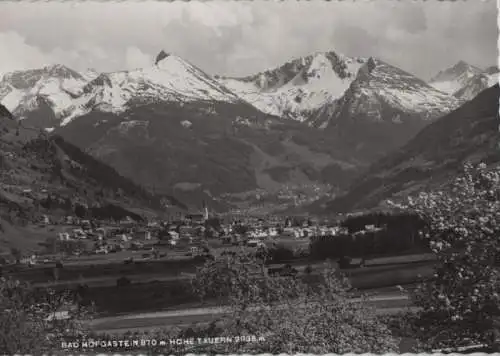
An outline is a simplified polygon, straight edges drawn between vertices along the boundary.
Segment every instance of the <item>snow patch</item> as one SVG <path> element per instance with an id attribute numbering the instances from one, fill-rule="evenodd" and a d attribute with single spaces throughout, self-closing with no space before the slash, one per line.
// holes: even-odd
<path id="1" fill-rule="evenodd" d="M 9 111 L 14 112 L 15 109 L 20 105 L 22 101 L 24 96 L 24 92 L 20 90 L 11 87 L 4 91 L 6 92 L 4 96 L 0 98 L 0 101 Z"/>
<path id="2" fill-rule="evenodd" d="M 490 87 L 495 86 L 493 85 L 499 84 L 500 80 L 500 73 L 496 73 L 487 76 L 487 86 Z"/>
<path id="3" fill-rule="evenodd" d="M 448 94 L 452 94 L 458 90 L 463 86 L 460 82 L 454 80 L 454 81 L 435 82 L 431 83 L 430 84 L 436 89 L 443 92 Z"/>
<path id="4" fill-rule="evenodd" d="M 499 82 L 499 73 L 494 73 L 490 74 L 486 73 L 481 73 L 468 81 L 465 86 L 455 92 L 454 95 L 458 98 L 465 100 L 471 100 L 484 90 L 493 86 Z"/>

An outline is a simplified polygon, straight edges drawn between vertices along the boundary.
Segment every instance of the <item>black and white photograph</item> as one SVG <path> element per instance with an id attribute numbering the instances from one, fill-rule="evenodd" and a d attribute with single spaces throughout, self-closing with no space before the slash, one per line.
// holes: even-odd
<path id="1" fill-rule="evenodd" d="M 79 353 L 198 354 L 500 353 L 500 157 L 498 11 L 495 0 L 429 1 L 259 1 L 6 1 L 0 2 L 0 338 L 0 354 L 75 354 Z"/>

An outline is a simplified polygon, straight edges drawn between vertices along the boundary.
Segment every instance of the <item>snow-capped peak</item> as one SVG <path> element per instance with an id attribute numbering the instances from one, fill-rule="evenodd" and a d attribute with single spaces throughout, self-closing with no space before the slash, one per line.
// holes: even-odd
<path id="1" fill-rule="evenodd" d="M 279 67 L 250 76 L 238 78 L 219 78 L 220 82 L 261 111 L 278 116 L 286 116 L 301 121 L 307 120 L 311 112 L 315 111 L 327 103 L 335 101 L 344 93 L 354 79 L 359 68 L 366 60 L 361 58 L 351 58 L 331 52 L 317 52 L 309 56 L 297 58 L 284 64 Z"/>
<path id="2" fill-rule="evenodd" d="M 208 76 L 208 75 L 183 59 L 175 55 L 167 54 L 162 50 L 155 61 L 155 65 L 152 69 L 157 69 L 163 72 L 168 73 L 172 75 L 178 75 L 182 72 L 187 71 L 191 73 L 198 72 L 202 76 Z M 144 68 L 143 70 L 150 70 L 150 68 Z"/>
<path id="3" fill-rule="evenodd" d="M 482 70 L 463 61 L 460 61 L 453 66 L 443 71 L 441 71 L 434 77 L 430 80 L 430 84 L 435 88 L 446 93 L 450 94 L 454 93 L 461 88 L 472 78 L 476 75 L 482 72 Z"/>
<path id="4" fill-rule="evenodd" d="M 91 81 L 95 79 L 99 76 L 99 72 L 92 68 L 88 68 L 88 69 L 80 73 L 84 79 L 90 82 Z"/>
<path id="5" fill-rule="evenodd" d="M 42 68 L 17 71 L 4 74 L 1 83 L 8 83 L 13 87 L 17 89 L 29 89 L 33 87 L 41 80 L 49 78 L 57 78 L 60 80 L 82 80 L 83 78 L 80 74 L 63 65 L 50 65 Z"/>
<path id="6" fill-rule="evenodd" d="M 171 55 L 163 50 L 161 50 L 159 54 L 157 56 L 155 61 L 155 65 L 158 65 L 159 62 L 166 58 L 170 56 Z"/>
<path id="7" fill-rule="evenodd" d="M 498 66 L 494 65 L 495 66 L 491 66 L 485 69 L 484 72 L 486 74 L 495 74 L 500 72 L 500 70 Z"/>
<path id="8" fill-rule="evenodd" d="M 484 90 L 491 87 L 499 82 L 500 71 L 497 66 L 492 66 L 468 80 L 464 86 L 458 90 L 452 95 L 463 100 L 471 100 Z"/>
<path id="9" fill-rule="evenodd" d="M 64 65 L 58 64 L 54 64 L 56 65 L 52 65 L 44 67 L 43 69 L 45 72 L 44 76 L 50 77 L 54 77 L 65 78 L 82 79 L 82 78 L 81 74 L 71 69 Z"/>
<path id="10" fill-rule="evenodd" d="M 163 101 L 183 102 L 200 101 L 241 102 L 240 98 L 200 69 L 177 56 L 161 51 L 150 67 L 129 71 L 122 71 L 98 74 L 94 69 L 79 73 L 61 65 L 54 65 L 30 71 L 22 71 L 6 74 L 0 84 L 0 101 L 10 109 L 16 109 L 18 114 L 24 112 L 35 110 L 42 103 L 53 110 L 56 118 L 61 119 L 61 125 L 65 125 L 74 118 L 93 110 L 116 112 L 122 112 L 131 106 Z"/>
<path id="11" fill-rule="evenodd" d="M 159 102 L 217 101 L 224 102 L 237 102 L 241 99 L 197 67 L 177 56 L 161 51 L 155 60 L 153 66 L 134 70 L 101 74 L 85 86 L 83 90 L 84 94 L 75 100 L 77 104 L 71 115 L 67 116 L 62 122 L 63 126 L 70 122 L 73 118 L 91 110 L 98 110 L 119 113 L 124 111 L 131 106 Z"/>
<path id="12" fill-rule="evenodd" d="M 450 80 L 465 74 L 476 74 L 482 71 L 482 70 L 465 62 L 465 61 L 461 60 L 451 67 L 445 70 L 439 72 L 436 76 L 431 79 L 431 82 L 437 82 L 446 80 Z"/>
<path id="13" fill-rule="evenodd" d="M 79 95 L 86 82 L 85 78 L 77 72 L 63 65 L 57 64 L 43 67 L 39 69 L 33 69 L 21 71 L 17 71 L 5 74 L 0 82 L 0 100 L 3 104 L 22 118 L 24 112 L 32 111 L 39 107 L 42 102 L 50 107 L 56 116 L 61 116 L 72 104 L 73 98 Z"/>
<path id="14" fill-rule="evenodd" d="M 328 105 L 321 110 L 315 120 L 315 126 L 325 128 L 331 124 L 338 124 L 340 120 L 349 121 L 353 118 L 363 118 L 370 121 L 388 121 L 397 122 L 401 121 L 401 117 L 418 117 L 422 120 L 430 120 L 459 106 L 459 100 L 449 95 L 439 91 L 430 86 L 422 80 L 410 74 L 379 59 L 370 57 L 360 69 L 356 78 L 344 95 L 336 103 Z"/>

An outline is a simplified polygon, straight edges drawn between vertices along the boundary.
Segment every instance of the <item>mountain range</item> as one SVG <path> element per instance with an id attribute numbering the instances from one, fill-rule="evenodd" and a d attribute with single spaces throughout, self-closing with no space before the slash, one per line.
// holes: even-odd
<path id="1" fill-rule="evenodd" d="M 121 174 L 155 192 L 174 196 L 195 206 L 203 199 L 208 199 L 216 210 L 229 207 L 224 196 L 260 190 L 277 191 L 284 186 L 331 185 L 335 194 L 348 186 L 351 180 L 387 154 L 403 146 L 422 129 L 440 117 L 456 109 L 491 84 L 498 70 L 482 71 L 463 62 L 439 74 L 428 83 L 380 59 L 347 57 L 332 51 L 318 53 L 292 60 L 277 68 L 242 78 L 212 76 L 180 57 L 161 51 L 149 67 L 128 71 L 101 73 L 90 70 L 80 73 L 62 65 L 55 65 L 40 69 L 7 73 L 0 82 L 0 101 L 27 124 L 52 132 L 113 167 Z M 465 84 L 452 93 L 436 89 L 445 81 Z"/>
<path id="2" fill-rule="evenodd" d="M 463 61 L 460 61 L 452 67 L 440 72 L 430 80 L 430 84 L 438 90 L 451 94 L 460 99 L 467 100 L 471 100 L 482 91 L 498 82 L 499 70 L 497 66 L 494 66 L 483 69 L 473 66 Z"/>
<path id="3" fill-rule="evenodd" d="M 454 93 L 466 85 L 469 80 L 475 76 L 483 72 L 483 70 L 479 68 L 469 64 L 463 61 L 459 61 L 458 63 L 451 67 L 440 72 L 430 80 L 430 84 L 437 89 L 450 94 Z"/>

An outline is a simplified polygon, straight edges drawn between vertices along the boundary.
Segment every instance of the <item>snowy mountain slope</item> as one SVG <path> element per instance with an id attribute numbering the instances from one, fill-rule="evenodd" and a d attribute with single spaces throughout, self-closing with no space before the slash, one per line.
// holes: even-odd
<path id="1" fill-rule="evenodd" d="M 463 87 L 456 91 L 453 95 L 458 98 L 464 100 L 471 100 L 484 90 L 493 86 L 499 82 L 500 70 L 499 72 L 497 67 L 495 72 L 491 69 L 476 75 L 467 81 Z"/>
<path id="2" fill-rule="evenodd" d="M 81 74 L 84 78 L 86 80 L 89 82 L 95 79 L 99 76 L 99 72 L 94 69 L 90 68 L 83 72 L 81 72 Z"/>
<path id="3" fill-rule="evenodd" d="M 155 64 L 151 67 L 134 70 L 99 74 L 92 70 L 80 74 L 63 66 L 54 66 L 37 70 L 18 72 L 5 75 L 0 85 L 0 101 L 22 118 L 40 108 L 46 111 L 53 110 L 53 116 L 64 126 L 76 117 L 81 116 L 93 110 L 121 113 L 131 106 L 140 105 L 162 101 L 181 102 L 203 101 L 208 102 L 241 102 L 240 98 L 197 67 L 174 55 L 169 55 L 162 51 Z"/>
<path id="4" fill-rule="evenodd" d="M 422 129 L 436 118 L 442 116 L 460 105 L 460 100 L 452 96 L 434 89 L 423 81 L 404 71 L 377 59 L 369 58 L 366 63 L 360 69 L 356 78 L 351 84 L 342 97 L 335 102 L 324 106 L 311 119 L 310 123 L 326 131 L 332 138 L 336 150 L 346 152 L 364 162 L 374 162 L 389 152 L 402 146 Z"/>
<path id="5" fill-rule="evenodd" d="M 293 60 L 277 68 L 260 73 L 252 76 L 240 78 L 219 78 L 220 82 L 258 109 L 266 113 L 278 116 L 291 118 L 300 121 L 307 121 L 311 113 L 328 103 L 333 102 L 343 94 L 355 77 L 358 70 L 366 60 L 359 58 L 351 58 L 331 52 L 321 52 L 308 56 Z"/>
<path id="6" fill-rule="evenodd" d="M 430 80 L 429 84 L 435 88 L 446 93 L 450 94 L 454 93 L 460 89 L 465 86 L 468 81 L 475 76 L 483 72 L 481 69 L 471 65 L 463 61 L 460 61 L 452 67 L 440 72 L 434 77 Z"/>
<path id="7" fill-rule="evenodd" d="M 373 120 L 379 120 L 387 111 L 391 111 L 390 120 L 399 121 L 401 115 L 411 114 L 426 119 L 431 119 L 448 112 L 459 105 L 460 101 L 452 97 L 450 93 L 443 93 L 410 74 L 377 59 L 371 59 L 375 71 L 367 70 L 369 58 L 351 58 L 331 52 L 323 52 L 291 61 L 278 68 L 243 78 L 219 78 L 220 82 L 251 104 L 263 112 L 304 122 L 319 128 L 326 128 L 332 119 L 341 115 L 355 116 L 363 112 Z M 454 68 L 440 73 L 435 79 L 439 81 L 455 77 L 459 71 L 462 76 L 469 78 L 467 73 L 477 69 L 460 62 Z M 383 105 L 389 110 L 382 110 Z M 361 67 L 366 69 L 360 72 Z M 346 106 L 350 107 L 347 113 Z"/>
<path id="8" fill-rule="evenodd" d="M 357 78 L 359 69 L 366 66 L 367 59 L 348 57 L 331 52 L 322 52 L 290 61 L 278 68 L 242 78 L 213 78 L 198 68 L 178 57 L 161 51 L 152 67 L 128 71 L 98 74 L 91 69 L 80 74 L 64 66 L 52 66 L 41 69 L 7 74 L 0 83 L 0 101 L 21 117 L 29 117 L 29 113 L 41 108 L 50 118 L 51 127 L 57 120 L 64 126 L 73 119 L 94 110 L 120 113 L 133 106 L 165 101 L 169 102 L 218 101 L 235 103 L 245 101 L 264 113 L 293 119 L 323 128 L 328 124 L 323 118 L 335 116 L 341 108 L 346 93 Z M 423 94 L 412 88 L 409 93 L 406 86 L 398 85 L 397 81 L 414 81 L 414 77 L 395 68 L 379 76 L 380 85 L 369 89 L 373 93 L 364 98 L 365 104 L 358 107 L 364 111 L 381 94 L 376 91 L 383 90 L 386 103 L 402 110 L 418 112 L 429 110 L 444 111 L 436 107 L 447 100 L 436 100 L 437 93 L 428 96 L 429 87 L 424 88 Z M 438 79 L 444 79 L 446 73 L 442 72 Z M 386 85 L 388 81 L 392 83 L 390 87 Z"/>
<path id="9" fill-rule="evenodd" d="M 179 57 L 172 55 L 168 55 L 151 67 L 137 70 L 102 74 L 85 86 L 83 95 L 79 99 L 87 109 L 97 108 L 101 110 L 117 113 L 125 111 L 129 105 L 151 103 L 161 101 L 189 102 L 194 101 L 211 101 L 234 102 L 241 101 L 238 97 L 202 71 Z"/>
<path id="10" fill-rule="evenodd" d="M 0 102 L 20 118 L 24 118 L 28 112 L 37 110 L 41 105 L 45 105 L 51 108 L 56 117 L 61 117 L 72 107 L 74 98 L 81 94 L 84 86 L 87 82 L 83 76 L 76 72 L 62 65 L 53 65 L 38 69 L 19 71 L 5 74 L 0 82 Z"/>
<path id="11" fill-rule="evenodd" d="M 15 88 L 10 84 L 6 82 L 0 82 L 0 102 L 8 108 L 12 113 L 19 106 L 22 101 L 25 94 L 25 90 Z"/>
<path id="12" fill-rule="evenodd" d="M 399 124 L 406 119 L 417 118 L 423 120 L 431 120 L 452 110 L 460 105 L 460 100 L 435 89 L 416 77 L 398 68 L 377 59 L 371 58 L 361 67 L 357 76 L 343 96 L 338 101 L 332 110 L 333 114 L 322 123 L 321 128 L 330 125 L 335 126 L 350 122 L 354 119 L 363 119 L 373 122 L 385 121 Z"/>

